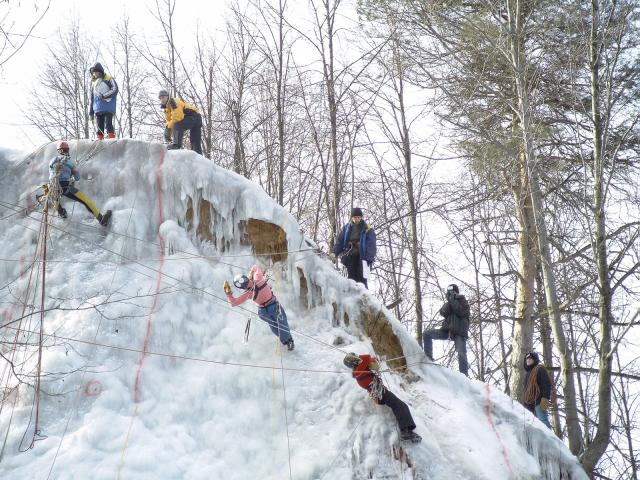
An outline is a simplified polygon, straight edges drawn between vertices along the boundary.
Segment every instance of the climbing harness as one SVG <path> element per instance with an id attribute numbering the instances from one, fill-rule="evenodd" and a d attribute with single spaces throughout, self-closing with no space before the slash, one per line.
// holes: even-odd
<path id="1" fill-rule="evenodd" d="M 369 389 L 369 394 L 372 399 L 378 402 L 380 402 L 385 391 L 385 387 L 381 378 L 378 373 L 370 372 L 374 377 L 370 385 Z"/>

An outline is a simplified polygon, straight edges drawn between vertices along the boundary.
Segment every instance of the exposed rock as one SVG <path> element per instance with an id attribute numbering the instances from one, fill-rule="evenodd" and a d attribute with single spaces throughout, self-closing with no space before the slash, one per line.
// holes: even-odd
<path id="1" fill-rule="evenodd" d="M 286 234 L 282 228 L 275 224 L 256 219 L 250 218 L 246 220 L 240 220 L 237 229 L 241 244 L 251 246 L 256 255 L 271 258 L 272 263 L 287 260 L 288 244 Z M 197 225 L 195 225 L 195 215 L 192 197 L 187 197 L 187 207 L 185 215 L 185 227 L 187 231 L 195 231 L 196 238 L 202 242 L 209 242 L 222 252 L 229 250 L 229 241 L 224 238 L 216 239 L 215 228 L 216 223 L 224 220 L 210 201 L 203 199 L 198 200 L 197 213 Z"/>
<path id="2" fill-rule="evenodd" d="M 217 247 L 221 247 L 221 251 L 225 251 L 226 246 L 223 239 L 221 246 L 216 244 L 216 238 L 214 226 L 214 218 L 221 218 L 211 203 L 201 198 L 198 205 L 198 223 L 195 227 L 196 237 L 201 242 L 205 241 L 213 244 Z M 185 227 L 187 231 L 193 231 L 194 227 L 194 216 L 193 201 L 191 197 L 187 197 L 187 208 L 185 216 Z"/>
<path id="3" fill-rule="evenodd" d="M 249 218 L 248 221 L 241 220 L 239 223 L 239 228 L 241 235 L 241 244 L 251 245 L 256 255 L 271 258 L 273 263 L 287 260 L 288 244 L 286 234 L 284 230 L 278 225 L 260 220 Z"/>
<path id="4" fill-rule="evenodd" d="M 308 295 L 308 287 L 307 280 L 304 274 L 304 271 L 299 267 L 297 267 L 299 278 L 299 283 L 300 287 L 299 298 L 302 308 L 307 309 L 309 308 Z"/>
<path id="5" fill-rule="evenodd" d="M 367 304 L 364 299 L 361 309 L 361 316 L 362 326 L 366 335 L 370 337 L 375 351 L 378 356 L 383 356 L 389 359 L 387 362 L 391 368 L 406 369 L 406 361 L 402 347 L 398 338 L 393 331 L 392 327 L 383 311 Z"/>

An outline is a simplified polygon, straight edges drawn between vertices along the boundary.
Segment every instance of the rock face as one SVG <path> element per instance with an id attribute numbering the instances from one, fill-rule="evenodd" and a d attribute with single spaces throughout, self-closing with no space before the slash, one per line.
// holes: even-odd
<path id="1" fill-rule="evenodd" d="M 287 260 L 288 243 L 285 231 L 278 225 L 257 219 L 250 218 L 246 220 L 239 220 L 237 228 L 241 244 L 251 246 L 256 255 L 265 258 L 270 258 L 272 263 Z M 224 220 L 215 208 L 212 203 L 202 198 L 198 202 L 197 217 L 194 213 L 193 199 L 187 196 L 187 206 L 185 216 L 185 227 L 187 231 L 195 232 L 196 238 L 202 242 L 210 242 L 223 253 L 229 249 L 229 239 L 217 238 L 215 224 Z M 194 218 L 198 218 L 198 223 L 194 226 Z"/>
<path id="2" fill-rule="evenodd" d="M 349 327 L 354 319 L 361 331 L 365 333 L 370 339 L 377 356 L 386 358 L 388 365 L 392 368 L 402 370 L 406 368 L 405 354 L 398 337 L 395 333 L 389 319 L 390 312 L 371 303 L 367 295 L 362 295 L 356 312 L 349 312 L 340 309 L 336 301 L 331 302 L 334 326 L 343 325 Z M 300 303 L 303 308 L 310 308 L 324 303 L 322 289 L 306 278 L 302 269 L 298 268 L 300 291 Z M 309 305 L 309 293 L 311 289 L 311 305 Z M 354 283 L 353 288 L 356 288 Z"/>
<path id="3" fill-rule="evenodd" d="M 362 302 L 360 322 L 365 333 L 369 336 L 376 352 L 380 356 L 385 356 L 390 367 L 396 369 L 406 369 L 406 364 L 405 354 L 402 348 L 400 341 L 394 332 L 392 327 L 386 316 L 391 314 L 383 308 L 382 310 L 368 304 L 366 297 L 363 297 Z"/>
<path id="4" fill-rule="evenodd" d="M 241 243 L 252 247 L 256 255 L 272 259 L 272 263 L 287 260 L 288 245 L 286 233 L 280 226 L 260 220 L 250 218 L 246 221 L 241 220 L 239 224 L 239 229 L 241 233 Z"/>
<path id="5" fill-rule="evenodd" d="M 389 320 L 391 313 L 382 307 L 374 305 L 365 293 L 361 295 L 357 311 L 340 310 L 335 300 L 325 299 L 322 290 L 302 268 L 297 266 L 300 306 L 306 310 L 331 301 L 333 309 L 333 324 L 349 326 L 353 322 L 370 338 L 377 356 L 386 358 L 390 368 L 405 369 L 406 362 L 400 340 L 395 333 Z M 270 259 L 272 264 L 286 261 L 288 256 L 288 241 L 286 233 L 281 227 L 273 223 L 253 218 L 234 220 L 233 230 L 241 245 L 248 245 L 264 261 Z M 185 228 L 193 233 L 199 241 L 212 243 L 219 251 L 224 252 L 229 249 L 230 239 L 216 237 L 216 223 L 226 221 L 211 203 L 204 198 L 200 198 L 195 212 L 192 198 L 187 196 L 187 206 L 185 216 Z M 353 290 L 356 291 L 356 285 L 352 284 Z"/>

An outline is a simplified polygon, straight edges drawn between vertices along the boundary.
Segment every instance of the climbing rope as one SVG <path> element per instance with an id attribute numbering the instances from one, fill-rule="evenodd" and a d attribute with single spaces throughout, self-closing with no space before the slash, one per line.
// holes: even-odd
<path id="1" fill-rule="evenodd" d="M 348 444 L 355 433 L 364 419 L 364 415 L 362 415 L 354 428 L 351 432 L 349 436 L 343 443 L 338 450 L 338 453 L 334 457 L 322 476 L 320 478 L 321 480 L 324 479 L 339 456 L 343 454 L 342 445 Z"/>
<path id="2" fill-rule="evenodd" d="M 136 353 L 145 353 L 150 356 L 155 356 L 177 360 L 191 361 L 209 364 L 261 369 L 268 370 L 283 370 L 292 372 L 338 374 L 342 375 L 347 374 L 351 374 L 351 372 L 343 370 L 325 370 L 285 367 L 278 367 L 271 365 L 264 365 L 233 362 L 215 360 L 187 355 L 176 354 L 161 352 L 150 350 L 145 351 L 137 348 L 108 344 L 64 336 L 52 333 L 48 333 L 44 332 L 42 337 L 74 343 L 89 345 L 121 351 Z M 24 329 L 19 330 L 24 333 L 39 334 L 37 330 Z M 5 327 L 17 331 L 17 327 Z"/>
<path id="3" fill-rule="evenodd" d="M 64 439 L 68 430 L 72 416 L 73 416 L 77 409 L 81 395 L 78 391 L 74 400 L 72 407 L 69 411 L 63 432 L 58 443 L 58 445 L 47 476 L 47 480 L 50 478 L 54 468 Z M 134 209 L 137 202 L 138 194 L 138 190 L 136 190 L 136 194 L 134 198 L 133 206 L 130 212 L 125 231 L 128 231 L 130 226 Z M 102 324 L 103 316 L 100 316 L 96 330 L 93 338 L 93 342 L 96 342 Z M 108 290 L 109 292 L 113 292 L 113 286 L 117 271 L 117 267 L 113 273 Z M 83 384 L 86 371 L 82 369 L 80 380 L 80 384 Z M 120 253 L 123 253 L 126 245 L 123 243 Z M 117 323 L 117 318 L 116 321 L 116 333 L 118 332 Z M 95 349 L 91 351 L 91 355 L 92 355 Z M 92 357 L 90 356 L 88 360 Z"/>
<path id="4" fill-rule="evenodd" d="M 36 440 L 36 436 L 40 435 L 39 421 L 40 409 L 40 392 L 41 382 L 42 360 L 44 321 L 45 309 L 44 309 L 46 285 L 46 259 L 47 253 L 48 223 L 48 208 L 45 207 L 43 224 L 44 234 L 42 240 L 43 245 L 42 250 L 42 269 L 41 292 L 41 303 L 40 324 L 38 346 L 38 357 L 36 373 L 35 401 L 36 405 L 35 410 L 36 410 L 35 417 L 34 436 L 30 448 L 32 448 Z"/>

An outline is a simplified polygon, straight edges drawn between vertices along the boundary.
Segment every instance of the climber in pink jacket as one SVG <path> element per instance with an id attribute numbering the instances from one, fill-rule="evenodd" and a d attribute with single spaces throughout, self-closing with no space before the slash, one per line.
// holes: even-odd
<path id="1" fill-rule="evenodd" d="M 233 282 L 236 287 L 244 291 L 237 298 L 233 296 L 230 284 L 225 280 L 223 287 L 229 303 L 233 306 L 239 306 L 250 298 L 259 306 L 258 313 L 259 317 L 268 324 L 272 332 L 279 337 L 282 344 L 287 346 L 290 351 L 294 349 L 294 342 L 291 335 L 285 311 L 277 300 L 270 287 L 262 269 L 255 264 L 250 270 L 248 276 L 244 274 L 236 275 Z"/>

